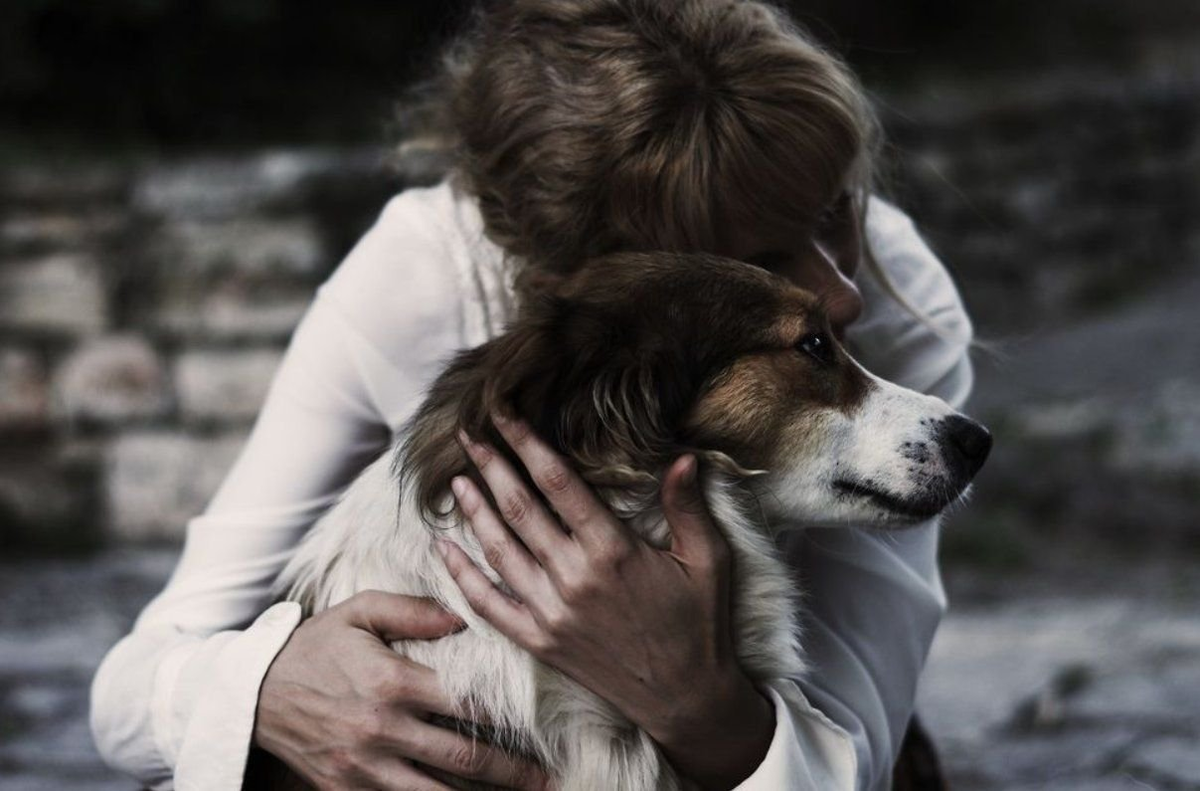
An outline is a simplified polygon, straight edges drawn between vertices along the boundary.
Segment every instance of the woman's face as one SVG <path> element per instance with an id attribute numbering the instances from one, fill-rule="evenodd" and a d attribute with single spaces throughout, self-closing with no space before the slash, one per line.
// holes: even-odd
<path id="1" fill-rule="evenodd" d="M 817 295 L 826 311 L 835 335 L 842 339 L 846 327 L 859 317 L 863 309 L 862 295 L 853 280 L 861 258 L 857 204 L 847 190 L 834 199 L 813 228 L 735 228 L 731 230 L 729 246 L 722 254 L 762 267 Z"/>

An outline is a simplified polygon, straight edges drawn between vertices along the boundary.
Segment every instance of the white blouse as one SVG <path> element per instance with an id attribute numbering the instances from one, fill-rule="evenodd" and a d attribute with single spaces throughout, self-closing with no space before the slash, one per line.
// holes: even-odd
<path id="1" fill-rule="evenodd" d="M 156 789 L 239 789 L 251 741 L 258 689 L 266 670 L 300 619 L 298 604 L 268 604 L 268 589 L 301 537 L 365 465 L 384 451 L 422 401 L 422 394 L 455 349 L 478 345 L 501 332 L 514 304 L 500 249 L 484 236 L 477 203 L 444 181 L 433 187 L 408 189 L 390 200 L 377 222 L 321 287 L 296 330 L 246 445 L 206 510 L 189 521 L 181 560 L 166 587 L 142 612 L 131 633 L 110 649 L 92 684 L 91 726 L 99 751 L 108 763 Z M 776 731 L 764 762 L 738 789 L 885 789 L 912 707 L 919 674 L 946 603 L 936 563 L 936 524 L 930 524 L 886 535 L 861 529 L 788 531 L 781 547 L 805 586 L 804 641 L 812 674 L 796 681 L 810 705 L 791 709 L 775 691 Z M 867 219 L 869 244 L 901 293 L 943 330 L 944 338 L 904 310 L 863 267 L 857 277 L 867 308 L 846 335 L 852 351 L 873 373 L 962 407 L 973 378 L 966 344 L 971 328 L 951 279 L 902 212 L 878 198 L 871 198 Z"/>

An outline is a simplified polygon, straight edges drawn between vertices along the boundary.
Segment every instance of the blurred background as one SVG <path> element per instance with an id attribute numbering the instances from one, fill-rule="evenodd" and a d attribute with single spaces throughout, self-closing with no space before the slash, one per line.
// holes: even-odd
<path id="1" fill-rule="evenodd" d="M 853 63 L 876 99 L 888 133 L 886 193 L 907 210 L 958 281 L 981 338 L 996 351 L 979 355 L 973 413 L 990 424 L 998 443 L 969 507 L 947 520 L 942 554 L 952 607 L 922 682 L 921 707 L 958 789 L 1191 789 L 1200 787 L 1200 227 L 1200 10 L 1194 0 L 974 0 L 795 0 L 795 15 Z M 288 337 L 312 294 L 395 191 L 438 181 L 447 164 L 423 148 L 393 157 L 395 100 L 463 17 L 463 2 L 155 0 L 9 0 L 0 7 L 0 781 L 4 789 L 131 788 L 101 766 L 86 729 L 86 685 L 98 661 L 171 571 L 186 521 L 203 509 L 248 431 Z"/>

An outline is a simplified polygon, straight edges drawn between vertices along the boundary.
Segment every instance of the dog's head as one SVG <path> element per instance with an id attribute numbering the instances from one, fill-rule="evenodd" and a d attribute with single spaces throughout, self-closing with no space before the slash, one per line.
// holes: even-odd
<path id="1" fill-rule="evenodd" d="M 590 482 L 604 486 L 638 486 L 654 480 L 680 454 L 687 451 L 748 479 L 768 511 L 811 523 L 901 525 L 934 516 L 962 495 L 991 448 L 988 432 L 941 401 L 885 382 L 861 368 L 834 338 L 814 295 L 754 266 L 707 254 L 619 253 L 594 259 L 571 276 L 544 280 L 506 333 L 481 347 L 460 353 L 437 381 L 413 423 L 399 460 L 402 476 L 410 475 L 427 516 L 445 512 L 450 477 L 474 472 L 453 438 L 456 427 L 504 447 L 487 418 L 488 410 L 511 407 L 570 460 Z"/>

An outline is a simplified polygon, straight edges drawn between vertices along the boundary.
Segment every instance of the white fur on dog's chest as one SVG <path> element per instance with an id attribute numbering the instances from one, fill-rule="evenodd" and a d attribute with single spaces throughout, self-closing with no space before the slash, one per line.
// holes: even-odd
<path id="1" fill-rule="evenodd" d="M 466 621 L 468 629 L 437 640 L 398 641 L 392 647 L 417 662 L 435 669 L 447 695 L 493 723 L 505 746 L 534 756 L 554 770 L 564 791 L 604 788 L 668 789 L 682 786 L 652 740 L 604 700 L 534 658 L 491 627 L 472 611 L 433 548 L 437 536 L 458 543 L 493 580 L 499 579 L 487 565 L 473 535 L 456 522 L 435 530 L 423 523 L 410 496 L 399 497 L 388 453 L 367 468 L 303 541 L 277 584 L 311 613 L 326 609 L 366 589 L 432 597 Z M 731 481 L 707 475 L 704 486 L 710 511 L 730 543 L 734 566 L 731 592 L 737 654 L 744 670 L 757 683 L 799 676 L 804 670 L 797 637 L 797 595 L 785 565 L 779 559 L 769 537 L 748 518 Z M 642 527 L 658 534 L 669 529 L 656 518 Z"/>

